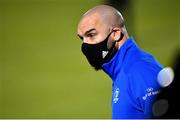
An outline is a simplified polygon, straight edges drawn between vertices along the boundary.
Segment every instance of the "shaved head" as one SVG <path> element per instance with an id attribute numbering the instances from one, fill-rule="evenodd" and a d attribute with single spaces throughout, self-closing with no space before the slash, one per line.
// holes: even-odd
<path id="1" fill-rule="evenodd" d="M 83 19 L 92 15 L 95 15 L 100 17 L 102 21 L 103 22 L 109 26 L 110 27 L 123 27 L 124 25 L 124 20 L 122 16 L 119 11 L 112 7 L 107 5 L 101 5 L 97 6 L 89 10 L 83 15 L 82 19 Z"/>

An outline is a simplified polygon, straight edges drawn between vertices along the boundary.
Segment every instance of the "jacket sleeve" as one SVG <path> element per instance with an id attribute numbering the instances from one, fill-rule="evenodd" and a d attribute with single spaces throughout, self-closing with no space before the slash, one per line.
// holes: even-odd
<path id="1" fill-rule="evenodd" d="M 149 118 L 152 117 L 153 103 L 154 103 L 157 96 L 160 91 L 160 86 L 157 81 L 157 76 L 159 72 L 162 68 L 159 66 L 143 62 L 139 62 L 134 65 L 133 65 L 130 73 L 129 74 L 130 86 L 132 94 L 133 94 L 134 100 L 138 106 L 138 108 L 142 108 L 141 109 L 144 113 L 145 118 Z"/>

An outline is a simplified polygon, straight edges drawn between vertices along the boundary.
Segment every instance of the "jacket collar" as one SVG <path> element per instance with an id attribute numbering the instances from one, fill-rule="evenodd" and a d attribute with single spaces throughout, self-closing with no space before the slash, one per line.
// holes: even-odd
<path id="1" fill-rule="evenodd" d="M 113 81 L 113 83 L 116 78 L 119 72 L 120 72 L 124 62 L 125 58 L 129 52 L 130 48 L 133 48 L 131 47 L 136 46 L 136 44 L 133 38 L 134 37 L 129 37 L 125 43 L 119 48 L 117 52 L 112 59 L 108 62 L 103 64 L 102 67 L 105 72 L 110 76 Z"/>

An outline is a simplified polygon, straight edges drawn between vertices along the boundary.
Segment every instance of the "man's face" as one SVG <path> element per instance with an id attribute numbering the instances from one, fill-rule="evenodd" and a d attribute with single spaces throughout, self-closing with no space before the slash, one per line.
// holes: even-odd
<path id="1" fill-rule="evenodd" d="M 110 31 L 109 30 L 105 24 L 98 15 L 94 14 L 92 15 L 84 17 L 80 22 L 79 21 L 77 32 L 78 32 L 78 36 L 81 38 L 84 43 L 92 44 L 96 44 L 101 42 L 106 38 Z"/>
<path id="2" fill-rule="evenodd" d="M 100 9 L 98 8 L 99 9 L 94 9 L 89 12 L 85 13 L 78 25 L 77 32 L 78 35 L 82 41 L 81 50 L 82 52 L 86 57 L 91 66 L 95 68 L 97 70 L 102 69 L 102 65 L 105 63 L 106 63 L 111 60 L 111 59 L 115 54 L 118 48 L 117 44 L 116 44 L 120 37 L 120 32 L 121 32 L 120 28 L 117 27 L 111 28 L 117 24 L 112 23 L 116 17 L 113 19 L 110 18 L 114 18 L 110 16 L 114 13 L 110 14 L 109 12 L 105 14 L 103 13 L 105 12 Z"/>
<path id="3" fill-rule="evenodd" d="M 102 64 L 104 63 L 106 59 L 104 58 L 106 57 L 108 53 L 107 42 L 109 38 L 110 33 L 110 29 L 108 32 L 108 28 L 107 26 L 98 15 L 94 14 L 92 14 L 87 16 L 86 16 L 82 18 L 78 25 L 78 36 L 82 39 L 83 43 L 82 44 L 81 49 L 83 53 L 86 57 L 88 61 L 91 65 L 92 66 L 97 70 L 101 69 Z"/>

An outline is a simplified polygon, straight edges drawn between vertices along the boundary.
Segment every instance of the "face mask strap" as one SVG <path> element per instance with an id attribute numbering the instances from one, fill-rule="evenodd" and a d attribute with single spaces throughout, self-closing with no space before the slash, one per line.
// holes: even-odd
<path id="1" fill-rule="evenodd" d="M 109 50 L 109 51 L 108 55 L 104 58 L 106 60 L 104 61 L 109 61 L 109 59 L 111 59 L 114 55 L 116 53 L 117 49 L 115 49 L 115 45 L 117 41 L 118 42 L 122 40 L 124 36 L 124 35 L 121 31 L 121 36 L 119 40 L 114 42 L 112 46 Z M 107 38 L 109 38 L 109 37 L 112 32 L 111 31 Z"/>
<path id="2" fill-rule="evenodd" d="M 117 42 L 121 41 L 123 39 L 124 35 L 121 31 L 121 36 L 119 40 Z"/>

